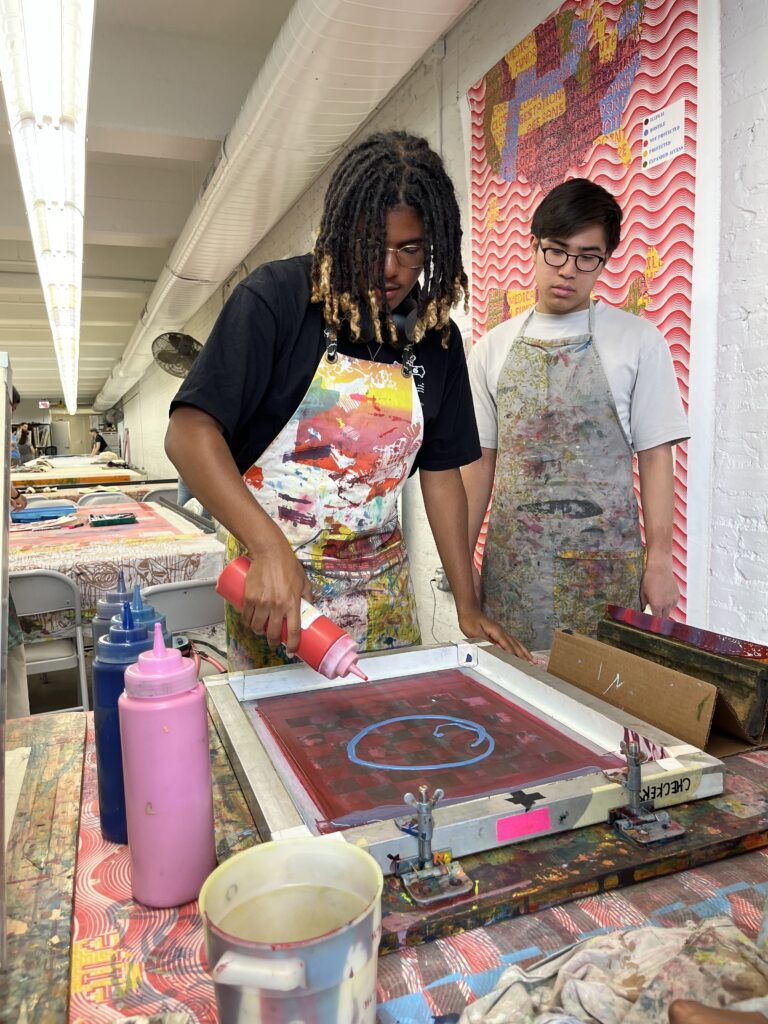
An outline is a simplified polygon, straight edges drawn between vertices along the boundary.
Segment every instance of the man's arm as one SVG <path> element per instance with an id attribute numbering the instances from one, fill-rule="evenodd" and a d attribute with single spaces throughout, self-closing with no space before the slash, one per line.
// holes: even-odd
<path id="1" fill-rule="evenodd" d="M 506 632 L 503 627 L 481 611 L 473 585 L 468 537 L 468 515 L 467 500 L 459 468 L 441 471 L 420 470 L 420 480 L 426 513 L 436 544 L 439 555 L 453 594 L 460 626 L 465 636 L 486 638 L 522 658 L 530 659 L 529 651 Z"/>
<path id="2" fill-rule="evenodd" d="M 674 489 L 672 444 L 664 444 L 638 452 L 638 465 L 646 541 L 646 564 L 641 583 L 640 596 L 642 609 L 650 605 L 653 615 L 666 616 L 676 606 L 679 596 L 679 590 L 672 569 L 672 547 L 674 504 Z"/>
<path id="3" fill-rule="evenodd" d="M 298 646 L 300 631 L 299 608 L 300 597 L 311 600 L 311 586 L 284 534 L 257 502 L 245 484 L 223 435 L 223 427 L 212 417 L 195 407 L 182 405 L 176 408 L 171 417 L 165 441 L 165 450 L 181 476 L 200 503 L 245 546 L 252 560 L 246 583 L 243 621 L 257 633 L 265 633 L 271 646 L 279 644 L 283 619 L 287 622 L 286 651 L 292 655 Z"/>
<path id="4" fill-rule="evenodd" d="M 495 476 L 496 458 L 497 454 L 496 449 L 481 448 L 481 459 L 461 468 L 461 474 L 468 503 L 468 541 L 471 555 L 475 548 L 490 500 Z"/>

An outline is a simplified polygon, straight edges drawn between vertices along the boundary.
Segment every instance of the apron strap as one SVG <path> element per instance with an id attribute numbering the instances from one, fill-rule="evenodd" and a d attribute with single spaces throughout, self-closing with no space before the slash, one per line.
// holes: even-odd
<path id="1" fill-rule="evenodd" d="M 325 352 L 327 360 L 331 363 L 337 362 L 338 342 L 328 327 L 325 327 L 323 333 L 325 340 Z"/>
<path id="2" fill-rule="evenodd" d="M 403 359 L 401 372 L 403 377 L 407 378 L 411 378 L 413 374 L 416 357 L 413 342 L 409 342 L 402 351 Z M 328 326 L 323 329 L 323 334 L 325 341 L 325 354 L 328 362 L 333 363 L 337 362 L 338 352 L 338 342 Z"/>

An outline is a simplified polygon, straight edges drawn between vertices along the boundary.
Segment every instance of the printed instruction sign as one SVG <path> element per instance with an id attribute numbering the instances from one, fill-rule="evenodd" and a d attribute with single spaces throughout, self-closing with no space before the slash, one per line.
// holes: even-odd
<path id="1" fill-rule="evenodd" d="M 684 152 L 685 142 L 685 99 L 681 99 L 645 118 L 643 122 L 642 168 L 646 169 L 671 159 Z"/>

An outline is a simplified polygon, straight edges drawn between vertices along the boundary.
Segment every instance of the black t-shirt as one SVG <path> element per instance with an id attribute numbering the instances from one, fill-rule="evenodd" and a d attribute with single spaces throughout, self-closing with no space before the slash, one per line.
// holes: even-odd
<path id="1" fill-rule="evenodd" d="M 245 473 L 284 428 L 305 395 L 325 349 L 321 306 L 310 301 L 311 255 L 263 264 L 240 283 L 222 310 L 205 346 L 171 404 L 171 411 L 183 404 L 194 406 L 214 417 L 223 426 L 225 437 L 240 472 Z M 439 332 L 429 331 L 415 349 L 414 378 L 424 415 L 424 440 L 413 467 L 436 471 L 455 468 L 477 460 L 481 455 L 461 335 L 452 322 L 448 349 L 443 349 Z M 346 355 L 388 363 L 401 362 L 401 355 L 388 345 L 364 344 L 341 340 L 338 349 Z"/>
<path id="2" fill-rule="evenodd" d="M 99 454 L 104 451 L 107 450 L 108 446 L 103 436 L 96 432 L 92 439 L 92 448 L 94 444 L 98 444 L 98 452 Z"/>

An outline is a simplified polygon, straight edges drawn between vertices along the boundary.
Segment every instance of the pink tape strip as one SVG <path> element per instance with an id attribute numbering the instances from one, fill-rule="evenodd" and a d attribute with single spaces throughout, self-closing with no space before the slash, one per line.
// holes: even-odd
<path id="1" fill-rule="evenodd" d="M 510 841 L 535 834 L 546 832 L 550 830 L 550 820 L 549 807 L 527 812 L 523 812 L 504 818 L 499 819 L 496 824 L 497 838 L 498 842 Z"/>

